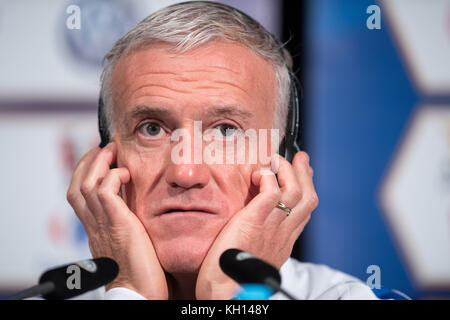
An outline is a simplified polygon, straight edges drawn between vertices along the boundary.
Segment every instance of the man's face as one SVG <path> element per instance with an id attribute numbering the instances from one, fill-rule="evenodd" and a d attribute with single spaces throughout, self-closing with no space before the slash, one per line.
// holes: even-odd
<path id="1" fill-rule="evenodd" d="M 182 54 L 176 54 L 166 51 L 170 47 L 162 44 L 139 50 L 119 60 L 113 72 L 111 84 L 115 106 L 114 115 L 116 129 L 114 138 L 118 147 L 118 166 L 128 168 L 132 179 L 123 192 L 127 204 L 143 224 L 153 243 L 162 267 L 169 273 L 197 272 L 212 243 L 223 227 L 234 214 L 246 205 L 257 192 L 251 183 L 251 174 L 259 166 L 254 164 L 215 164 L 173 161 L 173 149 L 189 139 L 171 141 L 172 132 L 181 129 L 191 137 L 191 142 L 182 153 L 191 150 L 192 160 L 195 152 L 194 134 L 199 134 L 199 127 L 194 125 L 194 121 L 200 121 L 203 134 L 208 130 L 219 135 L 233 133 L 225 129 L 272 129 L 276 92 L 276 86 L 273 66 L 245 46 L 222 42 L 212 42 Z M 233 136 L 223 144 L 234 144 Z M 203 141 L 203 149 L 209 143 Z"/>

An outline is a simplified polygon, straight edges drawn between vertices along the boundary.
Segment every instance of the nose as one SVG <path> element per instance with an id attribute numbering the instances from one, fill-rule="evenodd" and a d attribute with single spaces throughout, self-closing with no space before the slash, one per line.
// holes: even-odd
<path id="1" fill-rule="evenodd" d="M 200 163 L 194 161 L 196 155 L 200 154 L 201 159 L 201 150 L 202 140 L 197 141 L 196 138 L 199 130 L 201 137 L 201 127 L 197 128 L 194 123 L 193 128 L 191 123 L 188 123 L 185 127 L 177 132 L 180 136 L 180 139 L 176 141 L 174 148 L 181 147 L 182 152 L 181 161 L 178 157 L 181 153 L 175 152 L 175 149 L 172 150 L 171 158 L 165 172 L 166 183 L 175 188 L 177 187 L 185 189 L 196 188 L 203 188 L 208 184 L 210 177 L 210 171 L 208 165 L 200 161 Z"/>
<path id="2" fill-rule="evenodd" d="M 166 181 L 171 187 L 176 188 L 190 189 L 193 188 L 202 188 L 206 186 L 209 182 L 210 176 L 209 170 L 205 164 L 179 164 L 171 163 L 166 170 L 165 177 Z"/>

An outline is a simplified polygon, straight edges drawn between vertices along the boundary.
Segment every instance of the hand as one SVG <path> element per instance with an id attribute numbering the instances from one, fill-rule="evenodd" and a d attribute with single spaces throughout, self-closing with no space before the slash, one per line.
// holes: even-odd
<path id="1" fill-rule="evenodd" d="M 84 226 L 89 238 L 89 245 L 93 257 L 109 257 L 115 260 L 119 266 L 119 273 L 116 279 L 105 288 L 108 290 L 115 287 L 124 287 L 132 290 L 149 299 L 168 299 L 168 290 L 165 275 L 157 257 L 152 243 L 143 225 L 134 213 L 130 211 L 125 202 L 119 195 L 122 185 L 130 182 L 130 174 L 127 168 L 118 168 L 110 170 L 110 166 L 116 161 L 117 148 L 115 143 L 111 143 L 102 149 L 96 147 L 90 151 L 81 159 L 74 172 L 66 197 Z"/>
<path id="2" fill-rule="evenodd" d="M 224 251 L 230 248 L 237 248 L 248 252 L 266 261 L 279 269 L 286 262 L 290 255 L 294 244 L 309 220 L 311 213 L 318 205 L 318 199 L 313 184 L 312 178 L 313 172 L 309 164 L 309 158 L 307 154 L 299 151 L 294 158 L 292 165 L 283 158 L 277 155 L 279 159 L 278 182 L 273 172 L 267 169 L 263 172 L 259 170 L 252 173 L 252 183 L 259 188 L 259 193 L 242 209 L 233 216 L 220 233 L 211 247 L 201 266 L 197 280 L 196 289 L 196 299 L 230 299 L 238 288 L 238 284 L 232 280 L 221 271 L 219 264 L 219 258 Z M 275 207 L 279 200 L 293 210 L 289 217 L 280 209 Z"/>

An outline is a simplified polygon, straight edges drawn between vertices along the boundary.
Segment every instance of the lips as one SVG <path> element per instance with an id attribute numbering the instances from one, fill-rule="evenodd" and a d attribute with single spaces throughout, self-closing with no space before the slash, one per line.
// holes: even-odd
<path id="1" fill-rule="evenodd" d="M 203 206 L 186 206 L 175 205 L 171 206 L 167 206 L 158 211 L 158 215 L 170 214 L 177 213 L 193 213 L 216 214 L 216 209 L 211 207 Z"/>

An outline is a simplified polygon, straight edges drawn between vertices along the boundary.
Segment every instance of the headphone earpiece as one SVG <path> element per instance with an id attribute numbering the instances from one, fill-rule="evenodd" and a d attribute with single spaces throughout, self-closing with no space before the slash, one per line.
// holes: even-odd
<path id="1" fill-rule="evenodd" d="M 102 148 L 106 146 L 110 141 L 110 139 L 108 131 L 108 127 L 106 119 L 106 116 L 104 108 L 104 103 L 101 96 L 99 97 L 98 106 L 98 127 L 101 141 L 100 142 L 99 147 Z"/>
<path id="2" fill-rule="evenodd" d="M 302 92 L 300 87 L 300 95 L 297 89 L 297 81 L 295 76 L 290 72 L 291 87 L 290 92 L 290 98 L 288 114 L 285 133 L 284 138 L 280 145 L 279 154 L 283 156 L 287 161 L 292 162 L 293 158 L 298 151 L 300 151 L 300 101 L 302 98 Z"/>

